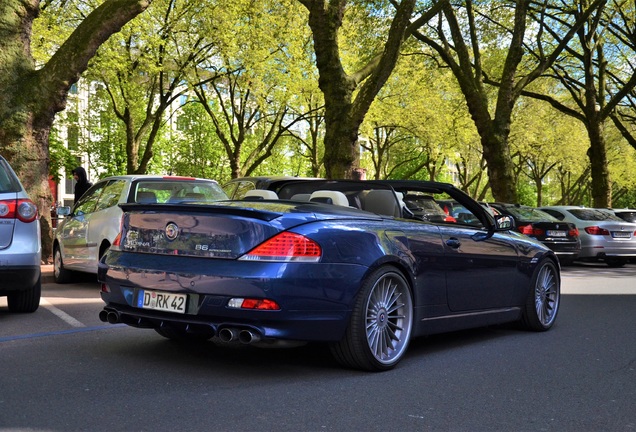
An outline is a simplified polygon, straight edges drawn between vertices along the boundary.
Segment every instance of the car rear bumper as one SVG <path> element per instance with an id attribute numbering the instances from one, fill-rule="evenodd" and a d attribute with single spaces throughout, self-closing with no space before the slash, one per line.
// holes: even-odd
<path id="1" fill-rule="evenodd" d="M 99 318 L 110 323 L 123 323 L 136 327 L 162 329 L 166 327 L 198 334 L 217 335 L 225 328 L 253 331 L 261 340 L 336 341 L 341 339 L 348 325 L 353 301 L 368 268 L 360 265 L 340 264 L 257 262 L 154 255 L 152 261 L 147 259 L 148 255 L 111 253 L 107 259 L 112 267 L 100 263 L 99 280 L 103 283 L 101 296 L 106 305 Z M 187 294 L 187 306 L 184 313 L 168 312 L 146 308 L 139 303 L 144 294 L 154 292 Z M 228 307 L 229 301 L 234 298 L 269 299 L 281 306 L 279 310 L 259 310 Z M 127 263 L 128 267 L 118 267 L 116 260 Z M 145 267 L 140 268 L 141 262 L 145 261 Z"/>
<path id="2" fill-rule="evenodd" d="M 633 246 L 629 247 L 602 247 L 599 246 L 595 247 L 585 247 L 581 249 L 580 258 L 592 258 L 615 257 L 623 257 L 627 258 L 632 257 L 636 257 L 636 247 Z"/>
<path id="3" fill-rule="evenodd" d="M 0 294 L 6 294 L 9 292 L 32 288 L 41 276 L 41 268 L 38 262 L 38 266 L 8 266 L 0 265 L 0 280 L 2 281 L 0 285 Z"/>
<path id="4" fill-rule="evenodd" d="M 571 242 L 553 242 L 541 240 L 542 243 L 549 248 L 556 254 L 560 256 L 576 258 L 580 254 L 581 248 L 579 243 Z"/>

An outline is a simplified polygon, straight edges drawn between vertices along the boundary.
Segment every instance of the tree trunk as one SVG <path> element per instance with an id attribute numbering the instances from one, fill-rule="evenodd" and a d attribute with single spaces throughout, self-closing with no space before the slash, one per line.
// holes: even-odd
<path id="1" fill-rule="evenodd" d="M 611 207 L 611 186 L 603 124 L 600 122 L 591 121 L 586 125 L 590 142 L 590 147 L 588 151 L 588 155 L 590 160 L 592 184 L 591 187 L 593 206 L 599 208 L 604 208 Z"/>
<path id="2" fill-rule="evenodd" d="M 324 162 L 327 178 L 353 178 L 359 161 L 358 130 L 372 102 L 394 69 L 415 5 L 415 0 L 402 0 L 396 7 L 396 11 L 381 54 L 374 56 L 368 64 L 355 73 L 347 76 L 340 58 L 338 35 L 347 5 L 347 0 L 298 0 L 309 10 L 309 25 L 312 31 L 317 66 L 319 73 L 319 86 L 324 95 L 325 105 L 325 124 L 326 130 L 324 142 L 325 151 Z M 354 101 L 353 93 L 359 86 L 359 90 Z"/>

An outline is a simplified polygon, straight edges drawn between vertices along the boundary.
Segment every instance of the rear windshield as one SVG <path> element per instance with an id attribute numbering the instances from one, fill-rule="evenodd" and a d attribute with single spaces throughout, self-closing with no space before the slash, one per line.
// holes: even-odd
<path id="1" fill-rule="evenodd" d="M 570 209 L 569 212 L 579 219 L 583 220 L 592 221 L 625 221 L 614 215 L 608 212 L 595 209 Z"/>
<path id="2" fill-rule="evenodd" d="M 617 216 L 622 219 L 626 221 L 636 223 L 636 211 L 630 211 L 626 212 L 622 211 L 618 213 L 617 212 Z"/>

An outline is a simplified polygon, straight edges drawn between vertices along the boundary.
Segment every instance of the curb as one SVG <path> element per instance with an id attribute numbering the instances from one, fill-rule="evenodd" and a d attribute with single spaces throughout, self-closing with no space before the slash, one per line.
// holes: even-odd
<path id="1" fill-rule="evenodd" d="M 53 269 L 53 265 L 41 265 L 41 282 L 42 284 L 46 284 L 55 283 Z"/>

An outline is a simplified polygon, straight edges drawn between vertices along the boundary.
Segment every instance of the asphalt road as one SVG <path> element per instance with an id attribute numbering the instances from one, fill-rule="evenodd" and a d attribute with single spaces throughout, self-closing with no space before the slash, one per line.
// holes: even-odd
<path id="1" fill-rule="evenodd" d="M 288 349 L 231 348 L 210 343 L 199 345 L 178 345 L 150 331 L 102 324 L 96 316 L 101 307 L 97 284 L 90 279 L 73 285 L 45 284 L 41 309 L 30 315 L 8 314 L 5 298 L 0 298 L 0 431 L 420 431 L 636 431 L 636 263 L 621 269 L 611 269 L 599 264 L 564 268 L 562 305 L 557 323 L 551 331 L 542 334 L 519 331 L 512 327 L 491 327 L 414 340 L 408 354 L 396 369 L 383 373 L 363 373 L 338 367 L 323 345 Z"/>

